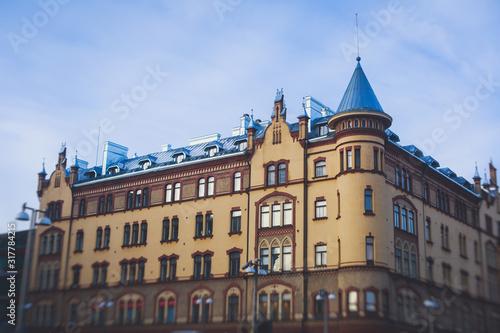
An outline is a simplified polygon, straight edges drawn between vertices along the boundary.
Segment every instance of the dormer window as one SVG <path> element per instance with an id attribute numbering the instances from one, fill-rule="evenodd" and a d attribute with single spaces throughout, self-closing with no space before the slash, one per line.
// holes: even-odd
<path id="1" fill-rule="evenodd" d="M 113 167 L 109 167 L 107 171 L 107 175 L 112 176 L 118 173 L 119 169 L 117 166 L 111 166 Z"/>
<path id="2" fill-rule="evenodd" d="M 214 156 L 217 152 L 218 148 L 217 150 L 217 147 L 213 147 L 209 148 L 208 152 L 208 156 L 210 157 Z"/>
<path id="3" fill-rule="evenodd" d="M 177 155 L 176 154 L 175 159 L 176 163 L 180 163 L 181 162 L 185 159 L 185 154 L 183 153 L 181 153 Z"/>
<path id="4" fill-rule="evenodd" d="M 244 138 L 243 140 L 239 140 L 235 142 L 235 146 L 237 147 L 238 151 L 245 151 L 247 147 L 247 142 Z"/>
<path id="5" fill-rule="evenodd" d="M 151 162 L 148 160 L 144 161 L 140 161 L 142 162 L 140 164 L 142 169 L 144 170 L 148 169 L 151 165 Z"/>
<path id="6" fill-rule="evenodd" d="M 91 179 L 96 178 L 97 174 L 95 170 L 89 170 L 91 171 L 87 171 L 86 173 L 89 179 Z"/>
<path id="7" fill-rule="evenodd" d="M 328 134 L 328 128 L 327 124 L 320 124 L 318 127 L 318 136 L 323 136 Z"/>

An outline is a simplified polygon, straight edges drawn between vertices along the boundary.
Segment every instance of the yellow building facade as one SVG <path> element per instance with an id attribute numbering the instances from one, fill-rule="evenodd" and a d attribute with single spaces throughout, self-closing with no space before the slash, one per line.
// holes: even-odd
<path id="1" fill-rule="evenodd" d="M 115 332 L 142 330 L 158 332 L 201 329 L 212 332 L 249 332 L 254 314 L 254 277 L 240 267 L 258 257 L 267 274 L 258 277 L 256 297 L 257 322 L 272 326 L 274 332 L 322 332 L 325 317 L 330 332 L 423 332 L 432 329 L 436 332 L 496 332 L 500 327 L 498 240 L 500 236 L 500 208 L 495 168 L 490 164 L 490 181 L 483 184 L 476 171 L 473 185 L 413 146 L 400 146 L 398 136 L 389 129 L 393 120 L 381 107 L 358 61 L 355 71 L 336 112 L 307 96 L 297 121 L 288 121 L 283 91 L 277 91 L 270 120 L 261 122 L 245 114 L 229 139 L 214 134 L 191 140 L 190 145 L 128 159 L 126 147 L 106 141 L 102 166 L 91 167 L 76 157 L 70 166 L 63 146 L 55 170 L 48 177 L 44 170 L 39 175 L 40 209 L 46 209 L 53 225 L 37 228 L 29 298 L 33 305 L 28 314 L 30 330 L 90 332 L 99 329 Z"/>

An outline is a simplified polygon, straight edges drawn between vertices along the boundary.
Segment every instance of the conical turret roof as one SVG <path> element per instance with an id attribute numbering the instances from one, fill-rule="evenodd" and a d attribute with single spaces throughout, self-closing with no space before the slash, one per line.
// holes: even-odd
<path id="1" fill-rule="evenodd" d="M 384 112 L 359 62 L 358 58 L 358 62 L 350 81 L 338 108 L 336 113 L 351 111 L 369 111 Z"/>

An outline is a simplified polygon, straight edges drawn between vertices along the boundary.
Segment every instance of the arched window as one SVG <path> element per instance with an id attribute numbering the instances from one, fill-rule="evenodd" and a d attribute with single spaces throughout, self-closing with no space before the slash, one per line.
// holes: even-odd
<path id="1" fill-rule="evenodd" d="M 241 191 L 241 172 L 235 172 L 233 176 L 233 190 L 234 192 L 238 192 Z"/>
<path id="2" fill-rule="evenodd" d="M 149 206 L 149 188 L 145 188 L 143 191 L 142 204 L 143 207 L 145 207 Z"/>
<path id="3" fill-rule="evenodd" d="M 271 249 L 271 253 L 270 268 L 272 272 L 276 272 L 280 271 L 280 258 L 281 250 L 279 242 L 276 240 L 272 242 Z"/>
<path id="4" fill-rule="evenodd" d="M 401 171 L 401 186 L 404 191 L 406 187 L 405 185 L 406 183 L 405 175 L 405 171 L 404 167 Z"/>
<path id="5" fill-rule="evenodd" d="M 137 191 L 136 189 L 135 196 L 135 208 L 137 208 L 141 207 L 141 198 L 142 192 L 139 188 Z"/>
<path id="6" fill-rule="evenodd" d="M 106 208 L 106 212 L 108 212 L 108 213 L 112 211 L 113 203 L 113 195 L 111 194 L 110 193 L 107 197 Z"/>
<path id="7" fill-rule="evenodd" d="M 417 278 L 417 264 L 416 255 L 417 253 L 416 248 L 414 244 L 413 243 L 410 249 L 410 276 L 413 278 Z"/>
<path id="8" fill-rule="evenodd" d="M 82 217 L 84 217 L 86 213 L 86 201 L 85 199 L 81 199 L 80 204 L 79 216 Z"/>
<path id="9" fill-rule="evenodd" d="M 291 242 L 288 238 L 284 240 L 283 245 L 283 249 L 282 270 L 285 271 L 291 271 L 292 267 L 292 246 Z"/>
<path id="10" fill-rule="evenodd" d="M 213 176 L 209 177 L 208 178 L 207 195 L 208 196 L 213 196 L 214 194 L 215 184 L 215 180 Z"/>
<path id="11" fill-rule="evenodd" d="M 400 274 L 402 273 L 402 245 L 400 240 L 398 239 L 397 238 L 395 249 L 395 263 L 396 271 L 399 275 Z"/>
<path id="12" fill-rule="evenodd" d="M 172 184 L 167 184 L 165 187 L 165 202 L 172 202 Z"/>
<path id="13" fill-rule="evenodd" d="M 205 180 L 204 178 L 200 178 L 198 181 L 198 197 L 200 198 L 205 196 Z"/>
<path id="14" fill-rule="evenodd" d="M 180 201 L 181 190 L 181 186 L 179 182 L 178 182 L 174 184 L 174 201 Z"/>
<path id="15" fill-rule="evenodd" d="M 55 204 L 55 209 L 54 220 L 56 220 L 57 221 L 61 219 L 61 202 L 60 204 L 59 202 Z"/>
<path id="16" fill-rule="evenodd" d="M 326 176 L 326 161 L 319 161 L 315 163 L 315 177 L 319 177 Z"/>
<path id="17" fill-rule="evenodd" d="M 271 165 L 267 167 L 267 184 L 268 186 L 275 185 L 275 166 L 273 165 Z"/>
<path id="18" fill-rule="evenodd" d="M 363 118 L 362 123 L 362 127 L 366 127 L 366 122 Z"/>
<path id="19" fill-rule="evenodd" d="M 359 121 L 357 120 L 355 120 L 354 125 L 355 128 L 358 128 L 359 126 Z"/>
<path id="20" fill-rule="evenodd" d="M 98 210 L 99 214 L 103 214 L 105 211 L 105 197 L 103 194 L 101 197 L 100 195 L 99 202 L 99 208 Z"/>
<path id="21" fill-rule="evenodd" d="M 278 184 L 285 184 L 286 182 L 286 172 L 287 172 L 286 168 L 286 164 L 284 163 L 280 163 L 278 166 Z"/>
<path id="22" fill-rule="evenodd" d="M 261 242 L 259 254 L 260 254 L 260 256 L 262 267 L 265 271 L 268 271 L 269 267 L 269 244 L 268 242 L 264 240 L 265 241 Z"/>
<path id="23" fill-rule="evenodd" d="M 134 194 L 133 191 L 128 191 L 127 196 L 127 209 L 132 209 L 133 207 L 133 198 Z"/>

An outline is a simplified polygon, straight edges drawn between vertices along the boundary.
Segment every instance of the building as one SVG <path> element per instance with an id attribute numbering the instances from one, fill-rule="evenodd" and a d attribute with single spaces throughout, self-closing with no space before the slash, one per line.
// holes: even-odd
<path id="1" fill-rule="evenodd" d="M 496 332 L 500 330 L 498 241 L 500 230 L 493 230 L 493 222 L 500 226 L 500 208 L 495 168 L 490 165 L 490 181 L 483 184 L 476 171 L 473 185 L 414 146 L 400 146 L 398 136 L 389 129 L 393 120 L 381 106 L 364 73 L 358 58 L 354 73 L 336 112 L 309 96 L 297 121 L 288 122 L 283 90 L 277 92 L 270 120 L 261 122 L 246 114 L 228 139 L 215 134 L 192 139 L 189 146 L 176 148 L 164 144 L 162 151 L 128 159 L 126 147 L 106 141 L 102 166 L 90 167 L 76 156 L 70 166 L 63 145 L 55 169 L 48 178 L 44 170 L 39 174 L 38 187 L 41 209 L 47 209 L 53 225 L 37 229 L 33 274 L 30 283 L 31 311 L 28 324 L 33 331 L 76 329 L 90 333 L 97 325 L 110 332 L 141 330 L 156 332 L 199 329 L 202 321 L 209 332 L 248 331 L 253 315 L 253 276 L 244 276 L 242 265 L 259 257 L 269 274 L 258 278 L 257 309 L 259 320 L 271 320 L 274 332 L 320 332 L 324 326 L 321 320 L 326 310 L 331 330 L 346 332 L 422 332 L 433 328 L 435 332 Z M 321 298 L 321 289 L 334 294 L 335 300 Z M 425 307 L 429 300 L 439 304 L 439 309 Z"/>

